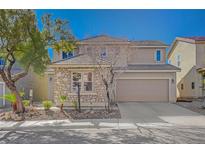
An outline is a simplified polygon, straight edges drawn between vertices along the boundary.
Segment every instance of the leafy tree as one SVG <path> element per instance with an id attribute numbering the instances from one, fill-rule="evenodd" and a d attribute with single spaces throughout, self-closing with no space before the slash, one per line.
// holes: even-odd
<path id="1" fill-rule="evenodd" d="M 0 70 L 0 74 L 2 78 L 6 85 L 15 96 L 17 100 L 17 113 L 24 113 L 24 107 L 19 93 L 16 87 L 16 82 L 20 79 L 26 76 L 30 70 L 34 71 L 34 72 L 39 74 L 43 73 L 50 61 L 48 53 L 48 48 L 52 48 L 54 52 L 60 53 L 60 51 L 69 52 L 73 50 L 76 46 L 76 42 L 68 26 L 68 21 L 63 20 L 59 19 L 53 19 L 50 14 L 46 14 L 42 16 L 41 21 L 42 28 L 40 29 L 37 22 L 37 18 L 34 10 L 0 10 L 0 56 L 4 61 L 4 65 L 1 66 Z M 23 71 L 19 73 L 14 73 L 12 70 L 15 65 L 18 65 L 22 67 Z"/>

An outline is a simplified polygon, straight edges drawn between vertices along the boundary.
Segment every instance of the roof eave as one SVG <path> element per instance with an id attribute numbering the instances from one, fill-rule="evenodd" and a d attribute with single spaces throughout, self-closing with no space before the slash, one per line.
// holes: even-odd
<path id="1" fill-rule="evenodd" d="M 135 47 L 142 48 L 140 47 L 145 48 L 154 48 L 152 47 L 157 48 L 168 48 L 170 46 L 166 45 L 167 46 L 163 45 L 165 46 L 148 46 L 150 45 L 145 46 L 133 45 L 130 47 Z"/>
<path id="2" fill-rule="evenodd" d="M 53 64 L 48 67 L 53 68 L 57 68 L 61 67 L 68 68 L 80 68 L 78 67 L 83 68 L 91 68 L 95 67 L 93 68 L 99 67 L 99 65 L 97 64 Z M 107 65 L 104 64 L 100 65 L 102 67 L 108 67 L 111 65 Z"/>
<path id="3" fill-rule="evenodd" d="M 123 70 L 125 71 L 121 70 L 116 70 L 116 72 L 123 72 L 121 71 L 126 72 L 179 72 L 182 70 Z"/>

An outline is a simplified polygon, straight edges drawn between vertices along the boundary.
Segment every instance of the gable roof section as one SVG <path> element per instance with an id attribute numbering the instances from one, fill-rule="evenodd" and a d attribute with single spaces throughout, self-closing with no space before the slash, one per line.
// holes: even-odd
<path id="1" fill-rule="evenodd" d="M 205 44 L 205 36 L 194 36 L 192 37 L 176 37 L 176 39 L 175 39 L 170 47 L 170 49 L 168 51 L 168 59 L 170 57 L 173 51 L 173 50 L 175 47 L 178 41 L 189 43 L 194 44 L 202 44 L 200 43 Z"/>
<path id="2" fill-rule="evenodd" d="M 91 37 L 84 39 L 80 40 L 79 44 L 80 42 L 80 44 L 93 43 L 104 43 L 102 42 L 107 43 L 128 43 L 128 40 L 127 39 L 123 39 L 110 36 L 106 35 L 96 35 L 98 36 Z"/>
<path id="3" fill-rule="evenodd" d="M 52 63 L 51 65 L 52 66 L 50 67 L 55 66 L 53 67 L 58 66 L 56 67 L 61 66 L 72 67 L 74 66 L 79 67 L 77 66 L 83 67 L 94 66 L 99 64 L 88 55 L 86 54 L 80 54 L 75 56 L 74 56 L 70 58 L 60 60 Z M 105 61 L 100 61 L 99 59 L 99 63 L 100 62 L 102 66 L 107 64 L 106 63 Z"/>
<path id="4" fill-rule="evenodd" d="M 132 46 L 147 47 L 168 47 L 168 45 L 160 41 L 151 40 L 135 41 L 130 41 L 127 39 L 118 38 L 106 35 L 96 35 L 98 36 L 91 37 L 84 39 L 80 40 L 79 43 L 80 44 L 97 44 L 95 43 L 100 44 L 98 43 L 103 44 L 128 44 Z"/>
<path id="5" fill-rule="evenodd" d="M 79 54 L 79 55 L 74 56 L 70 58 L 60 60 L 52 63 L 54 65 L 68 64 L 72 65 L 81 64 L 83 65 L 84 64 L 86 65 L 93 64 L 93 60 L 87 55 L 83 54 Z"/>

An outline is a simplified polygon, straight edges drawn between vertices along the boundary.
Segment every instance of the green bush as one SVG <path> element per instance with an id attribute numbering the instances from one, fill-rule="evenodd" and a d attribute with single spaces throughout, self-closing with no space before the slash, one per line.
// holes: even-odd
<path id="1" fill-rule="evenodd" d="M 30 105 L 30 100 L 24 100 L 22 101 L 25 107 L 31 106 Z"/>
<path id="2" fill-rule="evenodd" d="M 52 101 L 46 100 L 42 102 L 43 104 L 43 106 L 45 110 L 49 110 L 53 105 Z"/>
<path id="3" fill-rule="evenodd" d="M 4 95 L 5 96 L 0 97 L 0 99 L 4 99 L 12 104 L 15 104 L 16 102 L 16 96 L 12 93 L 8 93 Z M 24 96 L 24 92 L 19 92 L 20 96 L 23 97 Z"/>
<path id="4" fill-rule="evenodd" d="M 73 108 L 74 107 L 76 111 L 77 109 L 77 101 L 75 100 L 71 102 Z"/>

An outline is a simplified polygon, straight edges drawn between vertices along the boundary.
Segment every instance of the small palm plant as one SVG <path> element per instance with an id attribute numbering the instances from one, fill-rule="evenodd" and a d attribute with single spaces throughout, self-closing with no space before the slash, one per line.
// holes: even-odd
<path id="1" fill-rule="evenodd" d="M 64 104 L 68 98 L 67 96 L 63 95 L 61 95 L 59 99 L 60 100 L 61 108 L 60 106 L 61 110 L 62 112 L 63 110 Z"/>
<path id="2" fill-rule="evenodd" d="M 4 99 L 10 103 L 11 103 L 13 110 L 14 113 L 17 109 L 16 102 L 17 101 L 16 96 L 12 93 L 8 93 L 4 95 L 5 96 L 0 97 L 0 99 Z M 25 93 L 24 92 L 20 92 L 20 96 L 23 97 Z"/>

